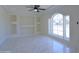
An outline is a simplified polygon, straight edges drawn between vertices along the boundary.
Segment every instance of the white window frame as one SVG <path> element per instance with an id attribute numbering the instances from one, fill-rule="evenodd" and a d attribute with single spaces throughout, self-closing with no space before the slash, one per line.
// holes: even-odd
<path id="1" fill-rule="evenodd" d="M 67 16 L 69 16 L 70 19 L 70 16 L 68 15 L 65 15 L 63 19 L 63 31 L 64 29 L 63 33 L 63 37 L 66 41 L 68 39 L 69 40 L 69 38 L 67 38 L 66 35 L 66 20 L 65 20 Z M 69 27 L 70 27 L 70 22 L 69 20 Z M 69 31 L 70 32 L 70 29 L 71 28 L 69 28 Z M 69 32 L 69 35 L 70 38 L 70 34 Z"/>
<path id="2" fill-rule="evenodd" d="M 65 16 L 62 14 L 63 15 L 63 36 L 61 36 L 53 33 L 53 31 L 51 32 L 52 34 L 49 34 L 49 35 L 52 35 L 56 37 L 61 38 L 61 39 L 65 39 L 66 40 L 68 39 L 69 40 L 69 38 L 66 37 L 66 20 L 65 19 L 66 19 L 66 16 L 69 16 L 69 18 L 71 17 L 69 15 L 66 15 Z M 52 27 L 52 28 L 50 28 L 50 32 L 53 27 L 53 22 L 49 22 L 52 23 L 50 24 L 50 27 Z M 48 20 L 53 21 L 53 19 L 52 18 L 55 17 L 53 16 Z M 57 13 L 53 15 L 60 14 L 60 13 Z M 49 29 L 48 29 L 48 32 L 49 32 Z M 69 32 L 70 32 L 70 29 L 69 29 Z M 49 23 L 48 26 L 49 26 Z M 70 24 L 70 22 L 69 23 Z M 69 35 L 69 36 L 71 36 Z M 52 20 L 51 19 L 52 19 Z M 52 24 L 52 25 L 51 24 Z M 70 25 L 69 25 L 70 26 Z M 49 28 L 49 27 L 48 27 Z M 69 33 L 70 34 L 70 33 Z"/>

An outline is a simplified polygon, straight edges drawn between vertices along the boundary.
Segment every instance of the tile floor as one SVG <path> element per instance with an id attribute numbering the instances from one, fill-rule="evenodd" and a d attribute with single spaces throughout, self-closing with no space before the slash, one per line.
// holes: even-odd
<path id="1" fill-rule="evenodd" d="M 28 37 L 14 38 L 10 38 L 5 41 L 4 44 L 3 43 L 0 47 L 0 52 L 7 53 L 63 53 L 64 51 L 64 45 L 58 42 L 53 39 L 46 36 L 30 36 L 32 37 Z M 67 47 L 65 51 L 65 52 L 69 52 L 69 48 Z"/>

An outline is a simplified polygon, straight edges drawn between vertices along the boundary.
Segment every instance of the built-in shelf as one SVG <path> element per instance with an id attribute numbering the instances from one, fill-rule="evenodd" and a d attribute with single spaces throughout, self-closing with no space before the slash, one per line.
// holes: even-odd
<path id="1" fill-rule="evenodd" d="M 20 27 L 34 27 L 34 25 L 23 25 Z"/>
<path id="2" fill-rule="evenodd" d="M 11 24 L 11 33 L 12 35 L 16 34 L 16 24 Z"/>
<path id="3" fill-rule="evenodd" d="M 38 34 L 40 34 L 40 32 L 35 32 Z"/>
<path id="4" fill-rule="evenodd" d="M 40 19 L 38 15 L 37 16 L 37 17 L 35 21 L 35 25 L 36 26 L 35 29 L 36 27 L 35 31 L 37 35 L 38 34 L 40 33 Z"/>
<path id="5" fill-rule="evenodd" d="M 12 24 L 18 24 L 16 22 L 12 22 Z"/>
<path id="6" fill-rule="evenodd" d="M 17 24 L 16 21 L 16 15 L 12 15 L 10 16 L 11 28 L 11 34 L 12 36 L 16 36 L 17 33 L 16 28 L 17 28 L 16 25 Z"/>
<path id="7" fill-rule="evenodd" d="M 37 24 L 40 24 L 40 22 L 37 22 Z"/>
<path id="8" fill-rule="evenodd" d="M 38 18 L 34 20 L 36 21 L 33 21 L 33 23 L 30 21 L 25 21 L 27 20 L 23 18 L 23 20 L 19 20 L 21 19 L 15 16 L 17 15 L 11 15 L 11 21 L 10 19 L 11 29 L 11 35 L 14 37 L 18 36 L 22 34 L 23 35 L 28 35 L 26 34 L 31 35 L 32 33 L 36 34 L 34 33 L 39 34 L 40 32 L 40 19 Z"/>

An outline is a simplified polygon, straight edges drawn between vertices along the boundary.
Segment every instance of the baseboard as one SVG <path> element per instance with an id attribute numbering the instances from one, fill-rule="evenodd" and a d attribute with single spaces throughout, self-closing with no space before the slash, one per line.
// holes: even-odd
<path id="1" fill-rule="evenodd" d="M 10 38 L 15 38 L 22 37 L 33 36 L 38 34 L 32 34 L 30 35 L 11 35 L 7 37 Z"/>
<path id="2" fill-rule="evenodd" d="M 7 37 L 10 38 L 18 38 L 22 37 L 33 36 L 31 35 L 11 35 Z"/>

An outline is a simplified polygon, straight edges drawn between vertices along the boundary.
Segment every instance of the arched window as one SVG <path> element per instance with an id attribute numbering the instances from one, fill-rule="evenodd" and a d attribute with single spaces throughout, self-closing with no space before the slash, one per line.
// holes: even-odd
<path id="1" fill-rule="evenodd" d="M 65 16 L 63 14 L 57 13 L 58 14 L 54 14 L 48 21 L 48 34 L 53 35 L 59 36 L 63 38 L 64 37 L 65 38 L 69 38 L 69 19 L 70 21 L 69 15 Z"/>

